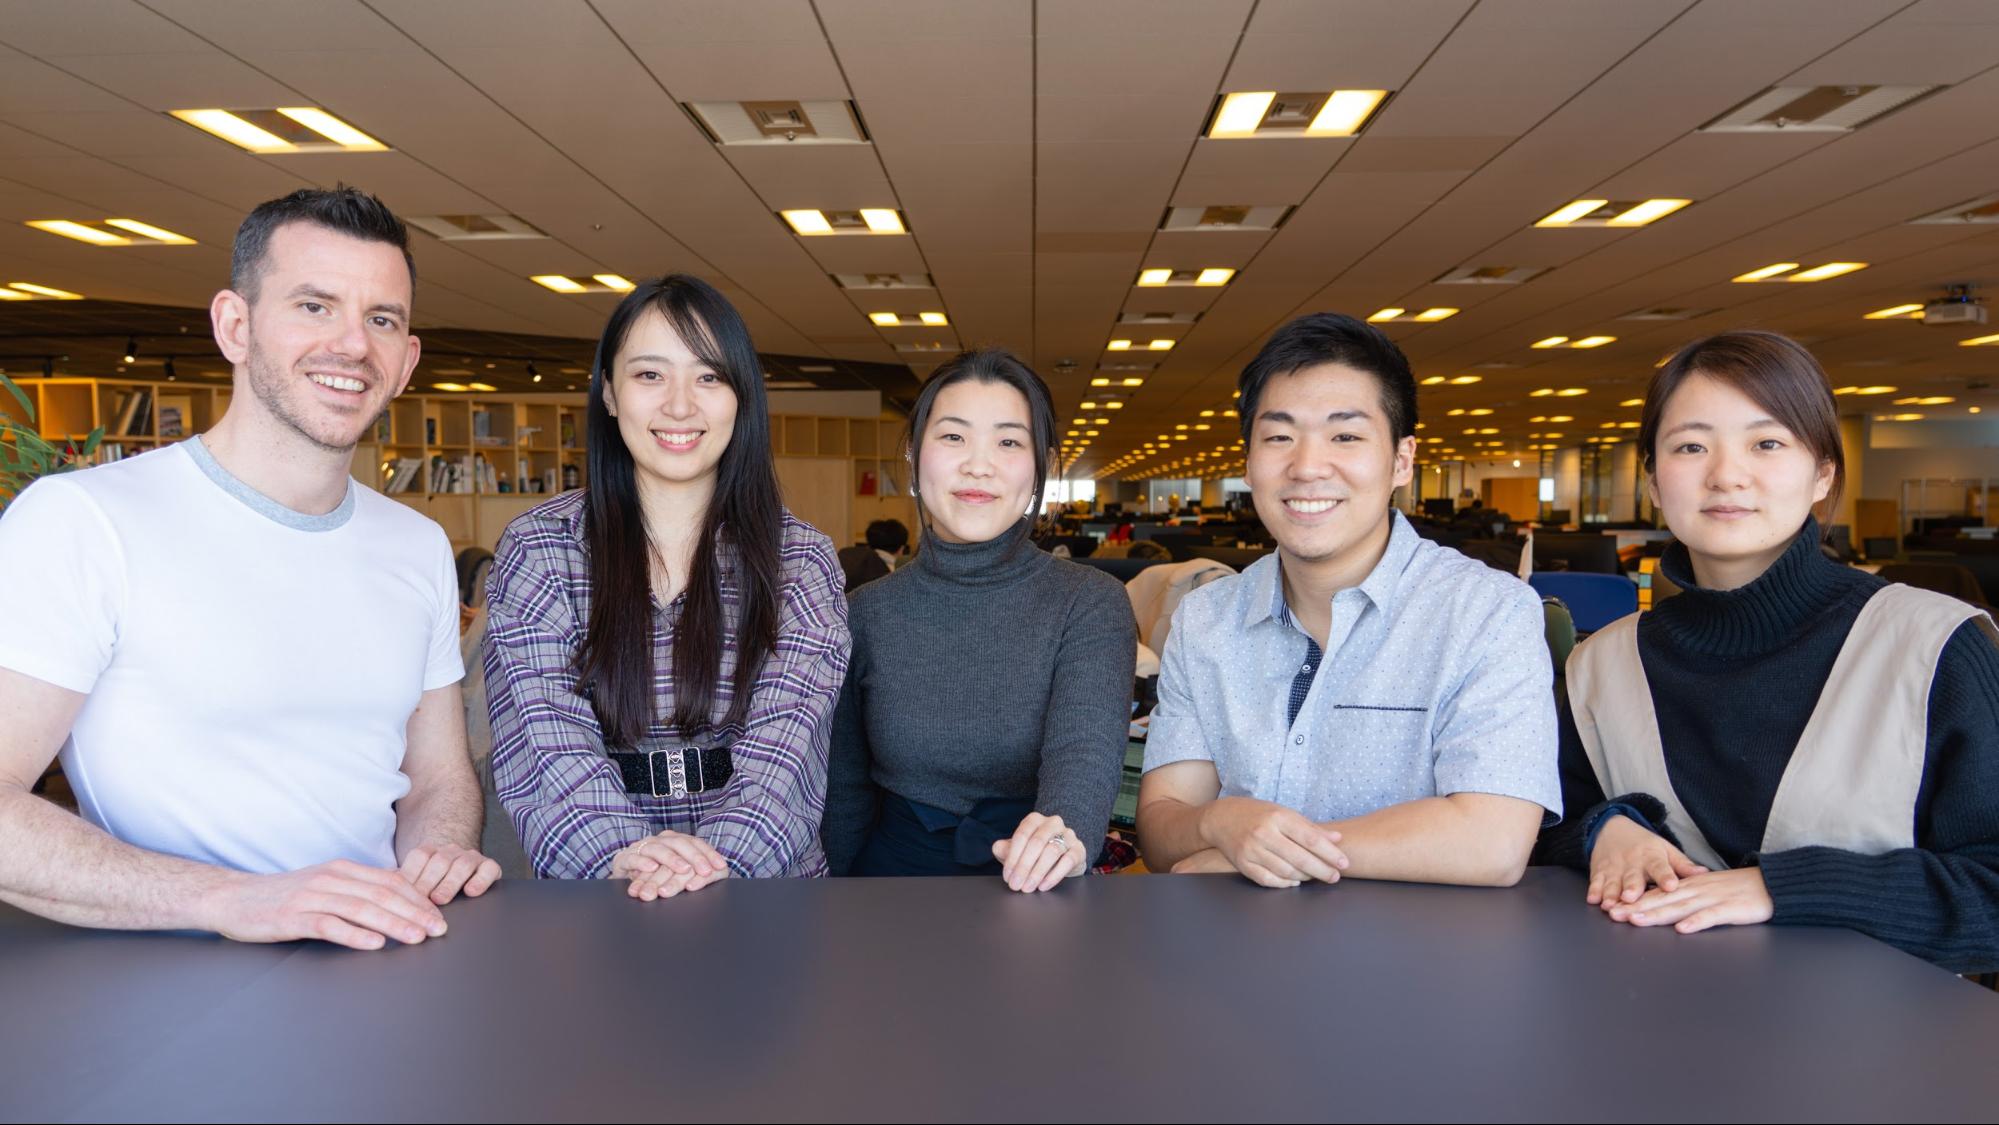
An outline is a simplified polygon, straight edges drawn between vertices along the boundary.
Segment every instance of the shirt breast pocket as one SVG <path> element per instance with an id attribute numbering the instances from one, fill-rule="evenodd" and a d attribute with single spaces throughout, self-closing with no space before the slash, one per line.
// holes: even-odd
<path id="1" fill-rule="evenodd" d="M 1431 710 L 1415 705 L 1344 703 L 1333 705 L 1331 741 L 1341 766 L 1343 798 L 1371 808 L 1430 795 L 1434 785 L 1430 747 Z"/>

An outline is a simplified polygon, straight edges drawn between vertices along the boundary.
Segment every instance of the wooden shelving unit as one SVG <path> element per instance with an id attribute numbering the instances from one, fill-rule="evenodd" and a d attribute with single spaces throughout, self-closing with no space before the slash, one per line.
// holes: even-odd
<path id="1" fill-rule="evenodd" d="M 585 396 L 580 393 L 557 394 L 407 394 L 393 401 L 355 449 L 352 472 L 356 480 L 424 513 L 443 527 L 455 547 L 493 547 L 508 522 L 554 494 L 587 483 Z M 890 515 L 916 527 L 900 445 L 903 422 L 897 417 L 859 418 L 785 414 L 772 416 L 773 451 L 792 511 L 842 545 L 858 541 L 868 522 Z M 111 461 L 170 445 L 212 427 L 228 408 L 232 390 L 227 386 L 80 377 L 18 379 L 36 407 L 37 430 L 46 438 L 82 440 L 99 424 L 106 430 L 97 461 Z M 0 395 L 0 416 L 18 411 L 11 399 Z"/>

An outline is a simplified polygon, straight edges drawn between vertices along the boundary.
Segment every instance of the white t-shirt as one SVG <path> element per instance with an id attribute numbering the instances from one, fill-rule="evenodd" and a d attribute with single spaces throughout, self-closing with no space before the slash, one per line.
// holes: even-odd
<path id="1" fill-rule="evenodd" d="M 393 804 L 410 790 L 402 764 L 408 721 L 423 693 L 462 679 L 454 559 L 441 527 L 394 501 L 350 482 L 347 496 L 333 513 L 313 517 L 284 508 L 224 471 L 197 438 L 153 453 L 36 482 L 0 513 L 0 666 L 88 696 L 62 750 L 61 761 L 85 817 L 123 841 L 158 852 L 251 872 L 284 872 L 340 858 L 380 867 L 395 867 Z"/>

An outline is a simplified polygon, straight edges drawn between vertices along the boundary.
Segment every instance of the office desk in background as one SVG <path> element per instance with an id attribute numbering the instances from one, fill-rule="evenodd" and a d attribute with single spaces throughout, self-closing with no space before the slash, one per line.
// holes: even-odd
<path id="1" fill-rule="evenodd" d="M 1989 1119 L 1999 1105 L 1999 997 L 1873 941 L 1841 930 L 1759 927 L 1688 936 L 1616 926 L 1584 904 L 1578 875 L 1538 868 L 1517 889 L 1497 890 L 1358 883 L 1269 892 L 1232 877 L 1088 877 L 1047 895 L 1015 896 L 994 879 L 727 881 L 686 898 L 642 905 L 608 882 L 512 882 L 447 909 L 453 932 L 439 942 L 369 954 L 316 945 L 243 947 L 207 937 L 78 932 L 0 907 L 0 1115 L 10 1119 L 501 1120 L 1211 1120 L 1312 1118 L 1552 1120 Z"/>

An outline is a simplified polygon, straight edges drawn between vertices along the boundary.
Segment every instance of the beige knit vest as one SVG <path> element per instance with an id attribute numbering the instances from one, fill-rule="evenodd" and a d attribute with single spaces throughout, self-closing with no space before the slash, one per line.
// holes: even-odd
<path id="1" fill-rule="evenodd" d="M 1941 649 L 1964 621 L 1981 614 L 1971 605 L 1943 595 L 1893 583 L 1875 592 L 1858 615 L 1839 653 L 1775 793 L 1761 848 L 1766 852 L 1821 845 L 1873 855 L 1914 845 L 1915 804 L 1924 769 L 1929 695 Z M 1575 649 L 1567 665 L 1567 688 L 1578 733 L 1605 796 L 1644 792 L 1660 799 L 1667 811 L 1667 826 L 1691 859 L 1716 871 L 1730 866 L 1707 841 L 1672 789 L 1652 699 L 1637 645 L 1636 612 L 1600 630 Z M 1743 682 L 1739 690 L 1755 692 L 1754 682 Z"/>

